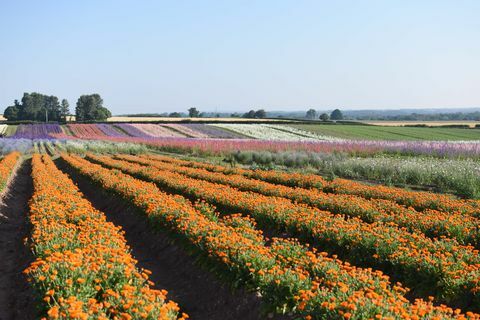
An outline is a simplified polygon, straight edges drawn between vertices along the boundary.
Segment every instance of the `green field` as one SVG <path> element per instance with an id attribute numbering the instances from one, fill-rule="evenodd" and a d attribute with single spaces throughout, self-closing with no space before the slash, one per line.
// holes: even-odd
<path id="1" fill-rule="evenodd" d="M 18 126 L 16 125 L 8 125 L 8 126 L 5 132 L 5 136 L 10 136 L 14 135 L 16 131 Z"/>
<path id="2" fill-rule="evenodd" d="M 349 139 L 386 140 L 480 140 L 480 129 L 445 128 L 403 127 L 381 126 L 346 125 L 309 124 L 288 125 L 289 126 L 323 135 Z"/>

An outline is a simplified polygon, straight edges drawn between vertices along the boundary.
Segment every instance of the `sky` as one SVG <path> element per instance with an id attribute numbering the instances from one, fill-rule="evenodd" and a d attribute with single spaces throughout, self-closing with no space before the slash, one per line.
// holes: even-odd
<path id="1" fill-rule="evenodd" d="M 27 92 L 35 91 L 68 99 L 72 110 L 80 94 L 99 93 L 113 114 L 185 111 L 191 106 L 203 111 L 233 112 L 259 108 L 270 110 L 303 110 L 312 107 L 318 110 L 326 110 L 338 107 L 345 109 L 374 109 L 480 107 L 480 0 L 399 0 L 305 1 L 301 0 L 219 1 L 133 1 L 111 0 L 55 1 L 0 0 L 0 111 Z"/>

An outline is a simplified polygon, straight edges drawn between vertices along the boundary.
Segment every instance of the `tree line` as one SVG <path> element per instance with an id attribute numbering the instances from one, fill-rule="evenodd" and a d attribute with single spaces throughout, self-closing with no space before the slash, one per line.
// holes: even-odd
<path id="1" fill-rule="evenodd" d="M 71 114 L 69 104 L 66 99 L 59 100 L 56 96 L 51 96 L 33 92 L 24 94 L 21 100 L 15 100 L 13 105 L 7 107 L 2 115 L 9 121 L 43 121 L 66 122 Z M 76 102 L 75 115 L 76 121 L 103 121 L 112 116 L 110 111 L 103 105 L 103 100 L 99 94 L 81 95 Z"/>
<path id="2" fill-rule="evenodd" d="M 330 114 L 326 113 L 321 113 L 318 118 L 323 121 L 334 120 L 343 120 L 344 118 L 342 111 L 338 109 L 334 109 Z M 317 111 L 313 109 L 309 109 L 306 113 L 305 117 L 312 120 L 317 119 Z"/>
<path id="3" fill-rule="evenodd" d="M 251 110 L 247 112 L 242 115 L 237 113 L 234 113 L 230 114 L 230 117 L 241 117 L 246 118 L 257 119 L 266 118 L 267 114 L 265 110 L 263 109 L 259 109 L 257 110 Z M 198 111 L 195 107 L 191 107 L 193 108 L 188 109 L 188 116 L 192 118 L 199 118 L 208 116 L 206 113 Z M 219 115 L 218 113 L 217 118 Z"/>

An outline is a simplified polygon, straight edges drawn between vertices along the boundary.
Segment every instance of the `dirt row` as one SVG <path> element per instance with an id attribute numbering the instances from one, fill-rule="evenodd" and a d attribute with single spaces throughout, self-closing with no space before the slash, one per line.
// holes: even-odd
<path id="1" fill-rule="evenodd" d="M 28 206 L 28 202 L 32 195 L 33 189 L 31 175 L 31 166 L 30 159 L 22 163 L 16 172 L 15 176 L 11 179 L 0 201 L 0 320 L 19 319 L 34 319 L 38 318 L 35 307 L 34 298 L 25 277 L 22 272 L 27 268 L 34 258 L 31 252 L 23 241 L 30 235 L 30 227 L 27 221 Z"/>

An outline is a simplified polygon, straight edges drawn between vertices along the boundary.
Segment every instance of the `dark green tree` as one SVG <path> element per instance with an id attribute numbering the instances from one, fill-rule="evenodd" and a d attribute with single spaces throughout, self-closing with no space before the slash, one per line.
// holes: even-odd
<path id="1" fill-rule="evenodd" d="M 18 120 L 18 114 L 19 110 L 17 107 L 13 106 L 10 106 L 6 108 L 3 114 L 3 117 L 10 121 L 14 121 Z"/>
<path id="2" fill-rule="evenodd" d="M 333 120 L 342 120 L 343 118 L 343 113 L 338 109 L 334 109 L 336 110 L 333 110 L 330 116 L 330 119 Z"/>
<path id="3" fill-rule="evenodd" d="M 47 112 L 48 114 L 48 121 L 61 121 L 61 106 L 57 97 L 51 96 L 45 96 L 44 99 L 44 106 L 43 110 Z"/>
<path id="4" fill-rule="evenodd" d="M 69 104 L 67 100 L 66 99 L 62 99 L 60 108 L 60 112 L 62 121 L 66 122 L 67 120 L 67 118 L 70 112 L 69 109 Z"/>
<path id="5" fill-rule="evenodd" d="M 88 95 L 82 95 L 78 100 L 76 106 L 75 113 L 76 117 L 76 121 L 104 121 L 111 116 L 111 112 L 107 108 L 103 107 L 103 100 L 99 94 L 92 94 Z"/>
<path id="6" fill-rule="evenodd" d="M 312 120 L 316 118 L 317 112 L 313 109 L 309 109 L 306 113 L 306 117 L 307 119 L 311 119 Z"/>
<path id="7" fill-rule="evenodd" d="M 326 113 L 322 113 L 319 118 L 320 120 L 324 121 L 328 121 L 329 119 L 329 115 Z"/>
<path id="8" fill-rule="evenodd" d="M 255 118 L 255 112 L 254 110 L 250 110 L 250 111 L 244 114 L 243 117 L 244 118 Z"/>
<path id="9" fill-rule="evenodd" d="M 14 105 L 7 107 L 4 112 L 3 115 L 6 119 L 10 121 L 14 121 L 19 120 L 19 114 L 21 106 L 20 102 L 18 100 L 14 100 Z"/>
<path id="10" fill-rule="evenodd" d="M 173 112 L 169 114 L 168 117 L 172 117 L 177 118 L 181 117 L 181 114 L 177 112 Z"/>
<path id="11" fill-rule="evenodd" d="M 9 120 L 21 120 L 44 121 L 48 118 L 49 121 L 60 121 L 60 105 L 57 97 L 44 95 L 39 93 L 34 92 L 32 93 L 24 93 L 20 103 L 16 99 L 13 106 L 9 106 L 4 112 L 4 116 Z"/>
<path id="12" fill-rule="evenodd" d="M 188 109 L 189 117 L 194 118 L 199 117 L 200 113 L 195 107 L 191 107 L 193 108 Z"/>
<path id="13" fill-rule="evenodd" d="M 266 116 L 266 111 L 264 109 L 260 109 L 256 111 L 254 115 L 254 118 L 265 118 Z"/>

